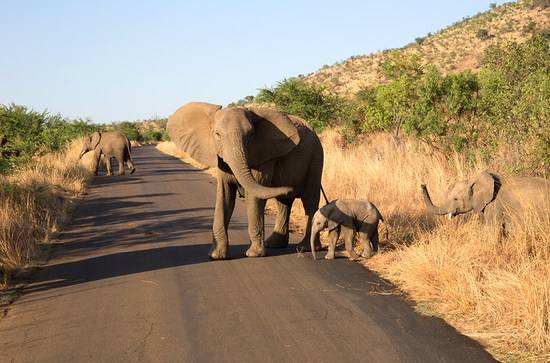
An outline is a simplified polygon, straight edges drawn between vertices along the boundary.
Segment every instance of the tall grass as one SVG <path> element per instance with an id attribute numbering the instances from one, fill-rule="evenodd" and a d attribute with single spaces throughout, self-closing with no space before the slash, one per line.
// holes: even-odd
<path id="1" fill-rule="evenodd" d="M 41 244 L 49 241 L 66 223 L 76 201 L 84 191 L 86 180 L 91 177 L 89 158 L 78 161 L 79 153 L 83 140 L 77 139 L 67 145 L 54 154 L 50 154 L 40 157 L 19 172 L 6 176 L 0 176 L 0 287 L 7 287 L 11 275 L 37 262 L 40 257 Z"/>
<path id="2" fill-rule="evenodd" d="M 496 354 L 514 355 L 530 361 L 549 361 L 550 355 L 550 221 L 528 211 L 512 236 L 501 238 L 498 230 L 488 228 L 471 214 L 451 220 L 429 214 L 424 205 L 420 187 L 421 182 L 427 184 L 436 204 L 443 203 L 446 193 L 456 182 L 488 168 L 481 163 L 468 167 L 461 156 L 456 154 L 450 160 L 428 148 L 406 140 L 397 146 L 384 134 L 372 135 L 353 146 L 343 146 L 337 133 L 326 132 L 321 135 L 325 153 L 323 184 L 330 199 L 341 198 L 366 198 L 376 204 L 389 225 L 390 233 L 389 241 L 381 240 L 382 252 L 362 263 L 398 285 L 422 306 L 429 306 L 433 314 L 440 315 L 464 333 L 480 341 Z"/>

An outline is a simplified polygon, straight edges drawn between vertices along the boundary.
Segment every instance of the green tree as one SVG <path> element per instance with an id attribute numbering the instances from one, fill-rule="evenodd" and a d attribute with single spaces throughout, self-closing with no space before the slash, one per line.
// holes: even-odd
<path id="1" fill-rule="evenodd" d="M 363 103 L 359 108 L 360 112 L 364 118 L 363 130 L 367 131 L 380 130 L 388 132 L 393 138 L 395 142 L 399 141 L 400 133 L 405 124 L 409 122 L 413 114 L 414 107 L 418 97 L 417 91 L 418 83 L 424 72 L 424 70 L 420 63 L 418 56 L 414 55 L 408 56 L 401 52 L 392 52 L 387 61 L 382 64 L 382 73 L 393 82 L 373 89 L 364 89 L 358 95 Z"/>

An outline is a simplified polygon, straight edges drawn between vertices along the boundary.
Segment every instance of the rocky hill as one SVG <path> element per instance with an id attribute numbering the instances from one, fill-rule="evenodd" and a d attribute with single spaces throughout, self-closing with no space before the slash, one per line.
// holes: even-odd
<path id="1" fill-rule="evenodd" d="M 441 72 L 446 73 L 470 69 L 475 71 L 480 68 L 480 60 L 486 47 L 491 44 L 501 41 L 513 40 L 523 42 L 537 32 L 543 31 L 548 32 L 550 28 L 550 0 L 523 0 L 516 2 L 508 3 L 498 7 L 493 5 L 491 10 L 464 19 L 434 34 L 430 34 L 422 38 L 416 38 L 414 42 L 400 49 L 404 54 L 414 54 L 418 55 L 422 64 L 434 64 Z M 383 52 L 366 56 L 355 56 L 330 67 L 326 66 L 307 77 L 308 81 L 328 85 L 341 95 L 352 96 L 363 87 L 382 84 L 388 81 L 380 72 L 380 66 L 389 56 L 393 50 L 387 50 Z"/>

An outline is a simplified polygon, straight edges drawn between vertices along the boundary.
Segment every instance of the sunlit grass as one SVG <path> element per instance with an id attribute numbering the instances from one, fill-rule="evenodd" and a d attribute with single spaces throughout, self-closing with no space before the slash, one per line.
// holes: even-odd
<path id="1" fill-rule="evenodd" d="M 83 140 L 79 139 L 74 141 L 61 150 L 54 154 L 49 154 L 37 159 L 33 163 L 17 173 L 6 176 L 0 176 L 0 261 L 1 287 L 7 287 L 11 275 L 37 262 L 42 244 L 51 240 L 68 220 L 76 202 L 85 190 L 86 181 L 91 177 L 90 158 L 84 158 L 79 163 L 78 158 Z"/>
<path id="2" fill-rule="evenodd" d="M 361 263 L 397 284 L 419 303 L 428 306 L 464 333 L 478 340 L 493 351 L 520 357 L 524 360 L 548 361 L 550 356 L 550 222 L 547 217 L 540 217 L 527 207 L 512 235 L 502 239 L 499 231 L 485 226 L 472 213 L 452 220 L 429 214 L 424 205 L 420 188 L 421 183 L 427 184 L 437 205 L 445 200 L 445 193 L 457 182 L 486 169 L 486 165 L 479 163 L 474 167 L 467 167 L 461 155 L 455 155 L 449 160 L 437 152 L 407 140 L 396 145 L 383 134 L 370 136 L 356 145 L 342 147 L 338 134 L 330 132 L 321 135 L 325 152 L 323 184 L 330 198 L 366 198 L 374 203 L 388 222 L 390 230 L 390 241 L 381 240 L 382 252 Z"/>

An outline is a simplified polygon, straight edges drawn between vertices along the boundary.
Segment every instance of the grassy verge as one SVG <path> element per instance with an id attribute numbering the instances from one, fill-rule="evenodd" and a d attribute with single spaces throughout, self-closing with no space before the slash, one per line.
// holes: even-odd
<path id="1" fill-rule="evenodd" d="M 53 154 L 48 154 L 35 160 L 25 168 L 14 174 L 0 176 L 0 293 L 0 303 L 8 303 L 18 276 L 38 265 L 47 257 L 47 246 L 70 219 L 71 214 L 85 190 L 86 183 L 91 177 L 90 167 L 87 163 L 88 158 L 79 163 L 78 158 L 83 139 L 77 139 Z"/>
<path id="2" fill-rule="evenodd" d="M 444 192 L 456 182 L 487 168 L 482 162 L 468 168 L 460 155 L 456 154 L 449 160 L 438 153 L 406 140 L 397 146 L 386 135 L 372 135 L 353 146 L 342 147 L 337 134 L 329 132 L 322 135 L 325 152 L 325 165 L 323 182 L 329 198 L 367 198 L 377 205 L 388 223 L 390 230 L 389 241 L 382 241 L 382 252 L 362 263 L 398 285 L 421 306 L 429 306 L 433 313 L 444 318 L 463 333 L 481 342 L 497 356 L 505 356 L 522 361 L 550 361 L 550 234 L 550 221 L 538 219 L 531 215 L 524 216 L 523 228 L 510 238 L 499 239 L 498 231 L 487 228 L 471 214 L 451 220 L 429 214 L 424 205 L 419 185 L 425 182 L 434 193 L 437 205 L 445 200 Z"/>

